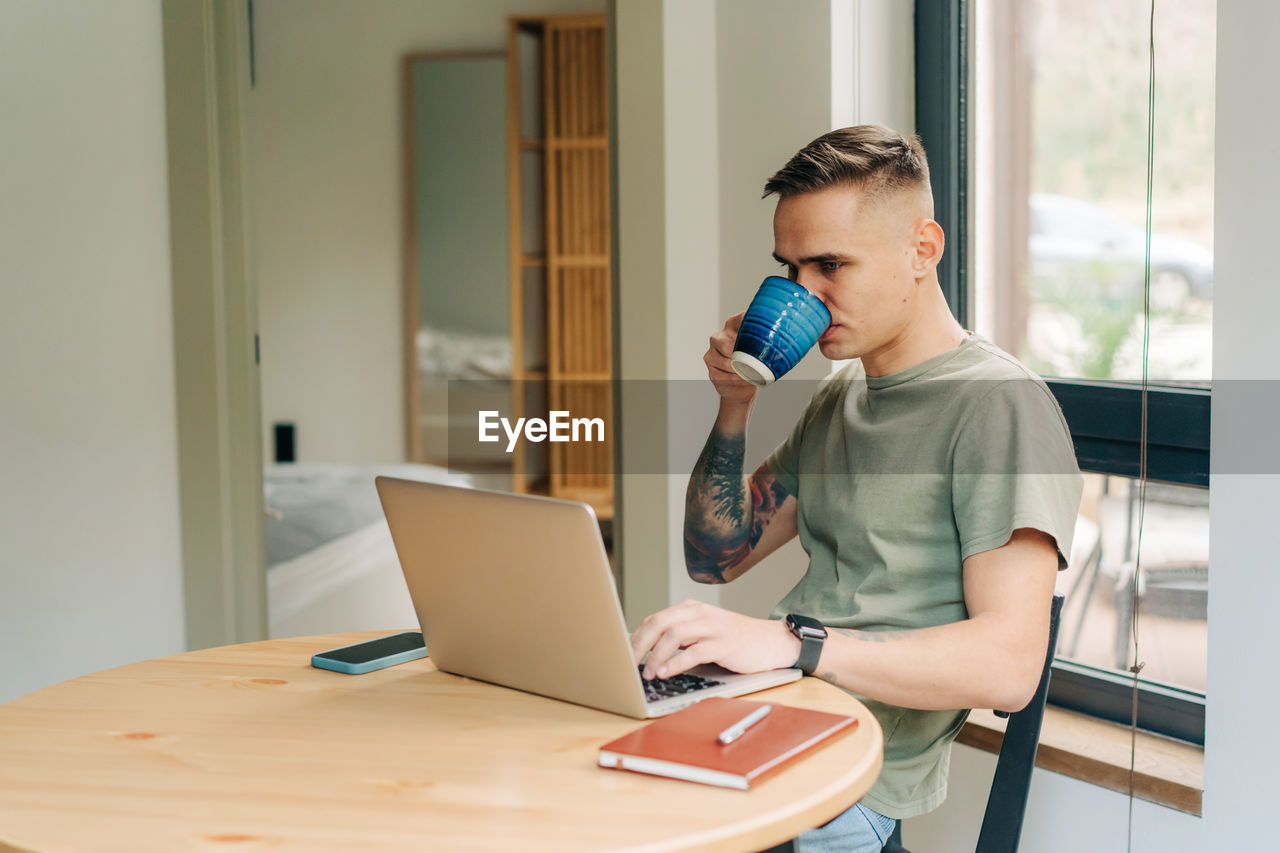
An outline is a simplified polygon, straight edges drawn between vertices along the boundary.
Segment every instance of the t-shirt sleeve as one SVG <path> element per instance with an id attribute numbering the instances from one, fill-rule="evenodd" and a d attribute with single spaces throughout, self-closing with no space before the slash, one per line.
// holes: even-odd
<path id="1" fill-rule="evenodd" d="M 1083 488 L 1069 432 L 1059 406 L 1047 388 L 1030 378 L 998 382 L 973 402 L 958 429 L 953 448 L 952 504 L 961 546 L 961 559 L 1004 545 L 1016 528 L 1032 528 L 1048 534 L 1056 543 L 1059 569 L 1066 568 Z"/>

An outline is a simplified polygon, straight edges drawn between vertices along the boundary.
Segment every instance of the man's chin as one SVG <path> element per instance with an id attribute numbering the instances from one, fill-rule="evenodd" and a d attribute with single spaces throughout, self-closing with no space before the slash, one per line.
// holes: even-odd
<path id="1" fill-rule="evenodd" d="M 826 340 L 822 340 L 818 342 L 818 348 L 820 353 L 826 358 L 833 361 L 845 360 L 855 358 L 856 354 L 849 352 L 852 348 L 846 343 L 842 343 L 837 338 L 833 337 Z"/>

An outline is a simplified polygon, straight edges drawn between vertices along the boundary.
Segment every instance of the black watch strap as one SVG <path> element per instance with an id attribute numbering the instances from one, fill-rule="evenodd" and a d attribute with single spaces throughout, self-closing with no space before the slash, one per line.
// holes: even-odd
<path id="1" fill-rule="evenodd" d="M 827 634 L 825 627 L 814 618 L 796 614 L 788 614 L 785 621 L 791 632 L 801 640 L 801 653 L 795 665 L 807 675 L 812 675 L 816 670 Z"/>

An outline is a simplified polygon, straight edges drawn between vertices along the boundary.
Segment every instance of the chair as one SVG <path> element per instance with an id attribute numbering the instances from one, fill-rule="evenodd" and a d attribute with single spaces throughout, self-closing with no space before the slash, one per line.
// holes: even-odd
<path id="1" fill-rule="evenodd" d="M 1074 628 L 1065 631 L 1062 648 L 1064 656 L 1075 657 L 1100 576 L 1106 576 L 1114 587 L 1115 626 L 1111 666 L 1123 672 L 1130 666 L 1132 621 L 1135 600 L 1169 618 L 1204 621 L 1207 606 L 1209 521 L 1207 489 L 1148 482 L 1144 517 L 1139 516 L 1137 482 L 1130 483 L 1126 492 L 1112 493 L 1108 476 L 1097 505 L 1097 524 L 1082 517 L 1077 521 L 1075 541 L 1083 546 L 1071 563 L 1081 569 L 1067 596 L 1068 603 L 1080 602 Z M 1139 567 L 1137 549 L 1140 521 L 1145 534 Z"/>
<path id="2" fill-rule="evenodd" d="M 1115 576 L 1116 633 L 1114 647 L 1114 667 L 1124 671 L 1130 664 L 1130 645 L 1135 602 L 1144 608 L 1154 605 L 1153 611 L 1178 619 L 1204 620 L 1207 616 L 1209 519 L 1208 490 L 1152 482 L 1147 484 L 1141 526 L 1137 507 L 1139 491 L 1136 484 L 1130 484 L 1126 510 L 1111 507 L 1112 515 L 1126 519 L 1109 526 L 1123 529 L 1114 539 L 1123 542 L 1123 550 L 1115 543 L 1110 550 L 1121 555 L 1119 565 L 1112 568 Z M 1140 525 L 1144 533 L 1140 565 L 1137 544 Z M 1105 515 L 1105 500 L 1100 506 L 1100 521 Z M 1105 545 L 1103 563 L 1107 562 Z"/>
<path id="3" fill-rule="evenodd" d="M 1064 597 L 1057 593 L 1052 600 L 1048 648 L 1040 682 L 1030 703 L 1021 710 L 1011 714 L 996 712 L 1009 718 L 999 755 L 976 848 L 977 853 L 1016 853 L 1018 847 L 1038 745 Z M 882 853 L 910 853 L 902 845 L 900 820 Z"/>

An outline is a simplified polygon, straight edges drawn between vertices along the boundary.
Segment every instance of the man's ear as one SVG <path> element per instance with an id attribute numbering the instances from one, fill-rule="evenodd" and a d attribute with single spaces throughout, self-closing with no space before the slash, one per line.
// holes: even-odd
<path id="1" fill-rule="evenodd" d="M 942 257 L 945 246 L 945 236 L 939 224 L 931 218 L 926 218 L 919 221 L 915 237 L 914 246 L 913 271 L 919 276 L 923 276 L 935 269 Z"/>

